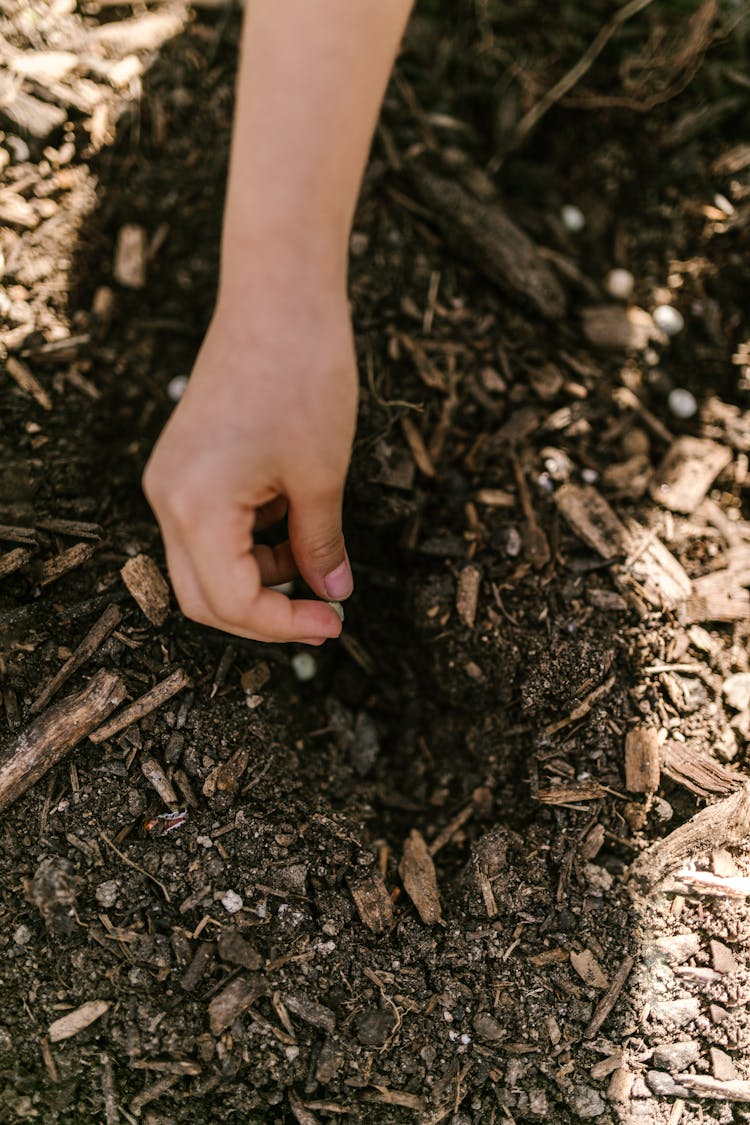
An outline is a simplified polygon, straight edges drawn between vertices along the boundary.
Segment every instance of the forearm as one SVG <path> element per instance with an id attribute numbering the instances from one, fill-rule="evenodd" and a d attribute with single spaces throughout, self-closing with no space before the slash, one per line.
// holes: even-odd
<path id="1" fill-rule="evenodd" d="M 308 273 L 314 286 L 344 288 L 349 231 L 379 106 L 413 0 L 250 0 L 245 18 L 224 229 L 221 281 L 222 294 L 241 293 L 257 274 L 259 264 L 266 284 L 283 283 L 289 268 Z"/>

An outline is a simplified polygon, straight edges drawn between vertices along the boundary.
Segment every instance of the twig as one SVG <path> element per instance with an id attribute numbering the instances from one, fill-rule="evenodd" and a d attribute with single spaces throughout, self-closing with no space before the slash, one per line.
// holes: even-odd
<path id="1" fill-rule="evenodd" d="M 122 679 L 113 673 L 100 670 L 79 693 L 64 699 L 52 707 L 18 735 L 6 753 L 0 771 L 0 813 L 4 810 L 67 754 L 122 702 L 127 690 Z"/>
<path id="2" fill-rule="evenodd" d="M 648 6 L 653 0 L 628 0 L 599 31 L 589 46 L 573 67 L 556 83 L 547 92 L 521 119 L 517 127 L 511 148 L 518 148 L 528 135 L 552 107 L 573 88 L 588 71 L 619 27 Z"/>
<path id="3" fill-rule="evenodd" d="M 122 616 L 118 607 L 112 604 L 89 631 L 74 652 L 63 665 L 30 707 L 30 714 L 36 714 L 46 706 L 59 689 L 94 653 L 120 622 Z"/>
<path id="4" fill-rule="evenodd" d="M 178 669 L 119 713 L 107 723 L 92 732 L 89 736 L 92 742 L 98 743 L 110 738 L 141 718 L 150 713 L 191 683 L 188 675 L 183 669 Z"/>
<path id="5" fill-rule="evenodd" d="M 595 1036 L 610 1013 L 634 965 L 634 960 L 630 955 L 626 955 L 613 978 L 609 987 L 597 1007 L 591 1020 L 584 1033 L 584 1039 L 591 1039 Z"/>

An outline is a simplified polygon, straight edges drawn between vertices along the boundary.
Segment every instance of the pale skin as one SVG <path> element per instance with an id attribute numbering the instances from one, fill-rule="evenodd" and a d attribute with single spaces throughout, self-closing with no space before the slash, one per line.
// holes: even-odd
<path id="1" fill-rule="evenodd" d="M 342 531 L 341 506 L 355 426 L 358 382 L 346 287 L 348 241 L 358 192 L 382 97 L 411 6 L 410 0 L 250 0 L 244 24 L 217 304 L 185 394 L 155 446 L 144 475 L 144 489 L 161 527 L 171 579 L 182 612 L 195 620 L 236 635 L 263 641 L 321 643 L 341 633 L 341 620 L 326 600 L 342 601 L 352 593 L 353 582 Z M 274 549 L 254 543 L 252 533 L 278 520 L 288 513 L 289 541 Z M 299 575 L 322 600 L 292 599 L 270 588 Z"/>

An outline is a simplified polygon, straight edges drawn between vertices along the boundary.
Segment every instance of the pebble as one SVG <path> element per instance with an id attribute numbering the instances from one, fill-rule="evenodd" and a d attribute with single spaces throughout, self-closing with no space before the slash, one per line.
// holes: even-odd
<path id="1" fill-rule="evenodd" d="M 107 880 L 96 887 L 95 896 L 98 903 L 106 909 L 111 908 L 117 901 L 119 890 L 118 883 L 114 880 Z"/>
<path id="2" fill-rule="evenodd" d="M 515 558 L 520 554 L 522 547 L 522 538 L 517 528 L 511 527 L 506 531 L 505 542 L 505 552 L 511 558 Z"/>
<path id="3" fill-rule="evenodd" d="M 24 924 L 18 926 L 13 935 L 13 939 L 16 944 L 22 946 L 28 944 L 32 937 L 32 932 L 30 928 Z"/>
<path id="4" fill-rule="evenodd" d="M 364 710 L 358 716 L 355 724 L 352 743 L 349 750 L 349 760 L 356 772 L 362 777 L 366 776 L 372 768 L 380 752 L 380 744 L 377 728 L 371 717 Z"/>
<path id="5" fill-rule="evenodd" d="M 670 391 L 668 398 L 668 406 L 673 415 L 681 419 L 688 419 L 692 417 L 697 413 L 698 405 L 696 398 L 687 388 L 677 387 Z"/>
<path id="6" fill-rule="evenodd" d="M 182 375 L 172 377 L 167 386 L 167 395 L 171 401 L 177 403 L 183 397 L 189 381 L 188 376 Z"/>
<path id="7" fill-rule="evenodd" d="M 309 682 L 314 679 L 317 672 L 317 662 L 312 654 L 306 652 L 302 652 L 294 655 L 291 659 L 291 665 L 293 673 L 299 682 Z"/>
<path id="8" fill-rule="evenodd" d="M 356 1018 L 355 1025 L 357 1039 L 362 1046 L 382 1047 L 395 1024 L 395 1018 L 391 1012 L 383 1009 L 366 1009 Z"/>
<path id="9" fill-rule="evenodd" d="M 659 329 L 660 329 L 669 337 L 675 336 L 683 330 L 684 326 L 684 319 L 679 311 L 671 305 L 667 305 L 663 304 L 656 307 L 652 312 L 653 319 Z"/>
<path id="10" fill-rule="evenodd" d="M 673 808 L 669 802 L 660 797 L 655 797 L 653 804 L 653 809 L 654 813 L 659 820 L 666 822 L 672 819 L 673 813 Z"/>
<path id="11" fill-rule="evenodd" d="M 647 1072 L 646 1080 L 649 1087 L 655 1094 L 663 1096 L 689 1097 L 690 1093 L 687 1088 L 676 1082 L 669 1073 L 663 1071 L 651 1070 Z"/>
<path id="12" fill-rule="evenodd" d="M 724 681 L 722 690 L 725 698 L 730 707 L 738 711 L 745 711 L 750 705 L 750 673 L 737 673 L 727 677 Z"/>
<path id="13" fill-rule="evenodd" d="M 635 283 L 633 275 L 628 270 L 620 268 L 615 268 L 608 273 L 605 282 L 605 286 L 608 293 L 615 299 L 628 300 L 631 296 L 633 292 Z"/>
<path id="14" fill-rule="evenodd" d="M 575 1086 L 570 1099 L 570 1106 L 580 1119 L 596 1118 L 605 1111 L 605 1103 L 601 1096 L 594 1088 L 583 1084 Z"/>
<path id="15" fill-rule="evenodd" d="M 564 226 L 570 233 L 578 233 L 585 227 L 586 222 L 585 216 L 581 209 L 574 205 L 569 204 L 564 206 L 561 211 L 561 218 Z"/>
<path id="16" fill-rule="evenodd" d="M 658 1001 L 652 1005 L 652 1014 L 657 1020 L 678 1026 L 690 1023 L 697 1018 L 700 1012 L 700 1005 L 698 999 L 692 998 Z"/>
<path id="17" fill-rule="evenodd" d="M 488 1013 L 483 1012 L 476 1015 L 473 1024 L 476 1034 L 482 1039 L 489 1042 L 498 1041 L 506 1037 L 506 1033 L 500 1022 Z"/>
<path id="18" fill-rule="evenodd" d="M 229 914 L 234 914 L 241 910 L 244 904 L 242 898 L 235 892 L 230 890 L 220 899 L 221 903 Z"/>
<path id="19" fill-rule="evenodd" d="M 697 1060 L 700 1054 L 700 1047 L 698 1043 L 691 1040 L 662 1044 L 654 1049 L 652 1059 L 654 1066 L 660 1070 L 673 1071 L 683 1071 Z"/>
<path id="20" fill-rule="evenodd" d="M 583 481 L 588 484 L 595 484 L 599 478 L 599 474 L 596 470 L 587 467 L 582 470 L 581 475 Z"/>

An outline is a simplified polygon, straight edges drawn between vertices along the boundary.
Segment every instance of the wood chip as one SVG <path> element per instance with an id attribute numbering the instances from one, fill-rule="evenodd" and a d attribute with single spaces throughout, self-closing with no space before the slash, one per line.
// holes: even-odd
<path id="1" fill-rule="evenodd" d="M 48 1036 L 51 1043 L 59 1042 L 72 1037 L 88 1027 L 106 1013 L 111 1007 L 111 1001 L 96 1000 L 87 1002 L 52 1023 L 48 1030 Z"/>
<path id="2" fill-rule="evenodd" d="M 666 344 L 667 339 L 647 311 L 637 306 L 626 307 L 619 305 L 592 306 L 582 310 L 582 325 L 584 334 L 590 343 L 597 347 L 616 350 L 632 349 L 641 351 L 647 348 L 652 340 Z"/>
<path id="3" fill-rule="evenodd" d="M 549 805 L 558 805 L 574 803 L 585 801 L 596 800 L 604 796 L 605 791 L 597 781 L 584 781 L 568 785 L 562 784 L 553 788 L 534 791 L 532 795 L 534 799 Z"/>
<path id="4" fill-rule="evenodd" d="M 20 52 L 12 56 L 9 61 L 10 68 L 17 74 L 42 82 L 46 79 L 59 80 L 63 78 L 78 65 L 79 61 L 78 55 L 68 51 L 35 50 Z"/>
<path id="5" fill-rule="evenodd" d="M 460 571 L 457 590 L 456 607 L 459 618 L 467 628 L 472 629 L 475 625 L 479 593 L 482 573 L 480 567 L 470 563 Z"/>
<path id="6" fill-rule="evenodd" d="M 52 401 L 49 395 L 41 385 L 26 364 L 12 356 L 8 356 L 5 361 L 5 367 L 8 373 L 20 389 L 31 396 L 45 410 L 49 412 L 52 408 Z"/>
<path id="7" fill-rule="evenodd" d="M 706 852 L 717 848 L 743 845 L 750 831 L 750 784 L 746 784 L 738 792 L 700 811 L 684 824 L 678 827 L 665 838 L 654 843 L 641 854 L 630 869 L 630 874 L 648 885 L 655 885 L 671 870 Z"/>
<path id="8" fill-rule="evenodd" d="M 218 941 L 218 952 L 221 959 L 226 962 L 254 971 L 261 968 L 263 960 L 258 951 L 245 940 L 235 927 L 226 927 L 221 930 Z"/>
<path id="9" fill-rule="evenodd" d="M 89 736 L 92 742 L 98 743 L 110 738 L 157 708 L 191 683 L 190 678 L 184 670 L 178 669 L 123 710 L 107 723 L 92 732 Z"/>
<path id="10" fill-rule="evenodd" d="M 127 223 L 120 228 L 117 238 L 113 269 L 113 276 L 117 282 L 127 288 L 140 289 L 146 285 L 146 270 L 148 239 L 145 229 L 137 223 Z"/>
<path id="11" fill-rule="evenodd" d="M 625 744 L 625 766 L 626 788 L 630 793 L 653 793 L 659 788 L 660 774 L 658 732 L 654 727 L 638 726 L 627 732 Z"/>
<path id="12" fill-rule="evenodd" d="M 403 432 L 415 463 L 420 471 L 429 478 L 435 478 L 435 469 L 422 437 L 414 422 L 409 417 L 403 417 L 401 423 Z"/>
<path id="13" fill-rule="evenodd" d="M 399 872 L 406 891 L 416 908 L 422 921 L 429 925 L 439 922 L 442 916 L 434 864 L 425 840 L 417 829 L 413 829 L 404 844 L 402 860 L 399 866 Z"/>
<path id="14" fill-rule="evenodd" d="M 512 493 L 501 489 L 489 488 L 483 488 L 478 491 L 475 498 L 478 503 L 491 508 L 514 508 L 516 505 L 516 496 Z"/>
<path id="15" fill-rule="evenodd" d="M 449 247 L 513 297 L 532 308 L 546 318 L 556 322 L 564 315 L 566 302 L 564 292 L 554 272 L 528 236 L 495 204 L 480 203 L 460 186 L 455 179 L 446 180 L 414 165 L 411 169 L 416 189 L 431 211 Z"/>
<path id="16" fill-rule="evenodd" d="M 745 1103 L 750 1101 L 750 1081 L 746 1080 L 722 1081 L 706 1075 L 678 1074 L 677 1079 L 679 1083 L 688 1088 L 696 1098 L 711 1098 L 720 1100 Z"/>
<path id="17" fill-rule="evenodd" d="M 391 927 L 393 920 L 393 902 L 382 879 L 376 875 L 356 885 L 350 886 L 350 891 L 361 920 L 371 931 L 377 934 L 384 933 Z"/>
<path id="18" fill-rule="evenodd" d="M 234 980 L 211 1000 L 208 1008 L 211 1032 L 216 1036 L 220 1035 L 260 997 L 266 994 L 268 989 L 261 977 L 239 977 Z"/>
<path id="19" fill-rule="evenodd" d="M 577 973 L 586 984 L 597 989 L 608 989 L 609 981 L 592 952 L 585 948 L 582 952 L 570 952 L 570 962 Z"/>
<path id="20" fill-rule="evenodd" d="M 8 189 L 0 192 L 0 221 L 3 225 L 19 227 L 27 229 L 33 229 L 39 225 L 40 219 L 34 207 L 18 193 Z"/>
<path id="21" fill-rule="evenodd" d="M 0 813 L 6 808 L 67 754 L 111 713 L 125 697 L 126 687 L 121 678 L 115 674 L 100 670 L 79 693 L 62 700 L 43 714 L 13 740 L 0 759 Z"/>
<path id="22" fill-rule="evenodd" d="M 144 614 L 152 624 L 159 626 L 163 624 L 169 612 L 169 587 L 154 560 L 145 554 L 139 554 L 125 563 L 120 572 L 127 588 Z"/>
<path id="23" fill-rule="evenodd" d="M 727 796 L 743 786 L 744 776 L 729 770 L 717 762 L 693 748 L 687 743 L 666 741 L 659 750 L 662 771 L 672 780 L 701 797 Z"/>
<path id="24" fill-rule="evenodd" d="M 602 557 L 606 559 L 616 558 L 627 553 L 631 536 L 605 499 L 591 486 L 580 486 L 572 484 L 565 484 L 555 493 L 555 503 L 575 534 Z"/>
<path id="25" fill-rule="evenodd" d="M 22 568 L 33 556 L 33 551 L 27 549 L 23 547 L 18 547 L 0 556 L 0 579 L 6 578 L 11 574 Z"/>
<path id="26" fill-rule="evenodd" d="M 45 707 L 61 687 L 98 649 L 103 642 L 121 622 L 121 612 L 117 606 L 111 605 L 104 612 L 97 622 L 86 635 L 76 649 L 50 681 L 30 707 L 30 714 L 36 714 Z"/>
<path id="27" fill-rule="evenodd" d="M 241 747 L 225 762 L 221 762 L 209 772 L 204 782 L 202 790 L 204 796 L 211 797 L 217 792 L 233 792 L 237 787 L 248 766 L 251 751 L 245 747 Z"/>
<path id="28" fill-rule="evenodd" d="M 143 774 L 167 806 L 172 809 L 176 808 L 179 803 L 177 795 L 171 783 L 166 776 L 160 763 L 154 757 L 146 757 L 141 760 L 140 767 Z"/>
<path id="29" fill-rule="evenodd" d="M 645 531 L 632 521 L 628 521 L 628 530 L 631 536 L 630 557 L 626 562 L 624 569 L 627 576 L 637 584 L 640 594 L 656 609 L 673 609 L 682 605 L 691 594 L 692 587 L 690 578 L 679 562 L 652 532 Z"/>
<path id="30" fill-rule="evenodd" d="M 742 876 L 724 877 L 717 876 L 711 872 L 687 869 L 678 871 L 675 877 L 683 883 L 690 889 L 694 891 L 711 895 L 740 899 L 750 896 L 750 878 Z"/>
<path id="31" fill-rule="evenodd" d="M 43 563 L 40 570 L 40 586 L 44 587 L 54 582 L 90 559 L 94 553 L 95 548 L 91 543 L 81 542 L 71 547 Z"/>
<path id="32" fill-rule="evenodd" d="M 700 504 L 717 475 L 728 465 L 732 458 L 730 447 L 710 440 L 683 435 L 672 444 L 654 477 L 649 488 L 652 499 L 671 510 L 688 514 L 694 512 Z"/>
<path id="33" fill-rule="evenodd" d="M 3 117 L 10 120 L 21 132 L 29 134 L 39 140 L 46 140 L 54 131 L 62 126 L 67 120 L 67 111 L 62 107 L 36 97 L 20 87 L 17 80 L 12 78 L 8 81 L 0 81 L 0 101 Z"/>
<path id="34" fill-rule="evenodd" d="M 143 13 L 134 18 L 100 24 L 91 31 L 90 36 L 93 43 L 103 46 L 111 53 L 117 55 L 125 55 L 133 52 L 157 50 L 168 39 L 178 34 L 186 22 L 187 17 L 186 13 L 160 13 Z"/>

